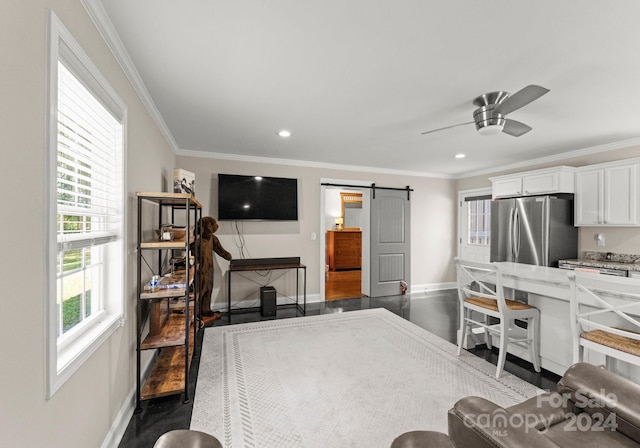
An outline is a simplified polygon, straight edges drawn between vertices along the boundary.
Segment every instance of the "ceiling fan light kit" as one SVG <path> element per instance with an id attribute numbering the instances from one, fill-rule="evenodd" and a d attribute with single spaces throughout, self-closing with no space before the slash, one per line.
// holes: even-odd
<path id="1" fill-rule="evenodd" d="M 479 134 L 486 136 L 498 134 L 503 132 L 504 127 L 504 123 L 500 124 L 476 124 L 476 127 Z"/>
<path id="2" fill-rule="evenodd" d="M 482 135 L 494 135 L 503 132 L 504 127 L 506 120 L 504 116 L 496 112 L 495 111 L 496 104 L 489 104 L 479 107 L 474 113 L 474 119 L 477 131 Z M 479 100 L 487 99 L 485 95 L 482 96 L 475 99 L 474 104 L 478 105 Z M 500 95 L 505 94 L 505 92 L 493 92 L 489 95 L 495 94 Z"/>
<path id="3" fill-rule="evenodd" d="M 474 121 L 469 123 L 462 123 L 432 130 L 421 133 L 426 134 L 468 124 L 474 123 L 479 134 L 484 135 L 494 135 L 502 132 L 512 136 L 518 137 L 528 132 L 532 129 L 530 126 L 514 120 L 508 119 L 506 115 L 534 101 L 550 91 L 548 89 L 535 85 L 529 85 L 512 95 L 507 92 L 501 91 L 490 92 L 479 96 L 474 99 L 473 103 L 477 108 L 473 114 Z"/>

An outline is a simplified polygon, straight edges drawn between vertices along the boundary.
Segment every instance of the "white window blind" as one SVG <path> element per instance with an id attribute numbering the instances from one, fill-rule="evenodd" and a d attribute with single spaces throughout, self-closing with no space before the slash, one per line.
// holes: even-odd
<path id="1" fill-rule="evenodd" d="M 121 196 L 113 194 L 121 189 L 117 183 L 120 161 L 118 156 L 122 137 L 122 125 L 110 113 L 78 80 L 63 63 L 58 62 L 58 145 L 57 168 L 57 222 L 58 250 L 69 250 L 107 243 L 116 239 L 120 217 L 118 200 Z"/>

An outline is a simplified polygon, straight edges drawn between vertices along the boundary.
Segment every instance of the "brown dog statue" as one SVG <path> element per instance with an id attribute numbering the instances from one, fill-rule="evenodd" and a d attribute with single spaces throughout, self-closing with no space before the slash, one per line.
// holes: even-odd
<path id="1" fill-rule="evenodd" d="M 218 228 L 218 222 L 212 217 L 202 217 L 200 224 L 201 233 L 200 254 L 200 264 L 201 268 L 199 274 L 200 308 L 200 314 L 205 326 L 220 318 L 220 313 L 214 313 L 211 309 L 211 296 L 213 291 L 214 279 L 214 252 L 226 260 L 231 260 L 232 255 L 223 248 L 219 240 L 215 234 Z"/>

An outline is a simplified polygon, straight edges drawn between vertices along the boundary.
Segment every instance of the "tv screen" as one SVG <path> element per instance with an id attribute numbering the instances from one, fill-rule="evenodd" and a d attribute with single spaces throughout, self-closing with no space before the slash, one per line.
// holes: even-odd
<path id="1" fill-rule="evenodd" d="M 218 174 L 218 220 L 263 220 L 294 221 L 298 220 L 297 191 L 297 179 L 256 176 Z"/>

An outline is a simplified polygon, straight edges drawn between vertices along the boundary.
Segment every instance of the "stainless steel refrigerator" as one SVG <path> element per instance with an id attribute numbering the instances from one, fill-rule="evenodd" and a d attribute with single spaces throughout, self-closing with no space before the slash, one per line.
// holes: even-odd
<path id="1" fill-rule="evenodd" d="M 578 245 L 578 230 L 574 225 L 574 212 L 572 195 L 566 197 L 542 196 L 501 199 L 493 201 L 491 207 L 491 244 L 490 261 L 505 261 L 536 265 L 557 267 L 560 259 L 577 259 Z"/>

